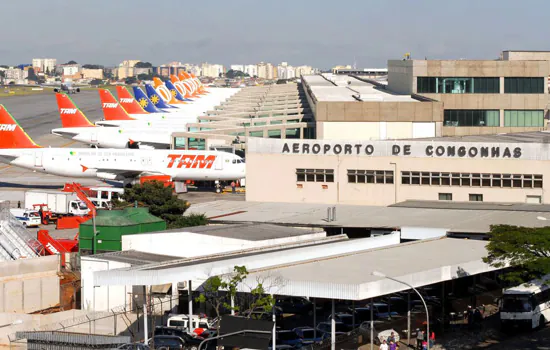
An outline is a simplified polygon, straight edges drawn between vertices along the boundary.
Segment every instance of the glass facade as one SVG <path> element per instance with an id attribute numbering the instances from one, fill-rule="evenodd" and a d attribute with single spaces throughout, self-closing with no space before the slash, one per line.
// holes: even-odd
<path id="1" fill-rule="evenodd" d="M 491 126 L 496 127 L 500 126 L 500 114 L 499 110 L 444 110 L 444 126 L 453 126 L 458 127 L 462 126 L 466 127 L 477 126 L 475 127 L 486 126 Z"/>
<path id="2" fill-rule="evenodd" d="M 479 78 L 475 77 L 417 77 L 417 93 L 430 93 L 453 94 L 476 93 L 480 94 L 485 93 L 500 93 L 500 79 L 497 77 Z"/>
<path id="3" fill-rule="evenodd" d="M 504 110 L 504 127 L 544 127 L 544 110 Z"/>
<path id="4" fill-rule="evenodd" d="M 441 172 L 419 171 L 401 171 L 401 183 L 405 185 L 419 185 L 442 186 L 496 187 L 500 188 L 504 187 L 509 188 L 543 188 L 543 176 L 540 174 L 503 174 L 481 173 L 457 173 Z"/>
<path id="5" fill-rule="evenodd" d="M 505 77 L 504 92 L 507 93 L 514 93 L 519 94 L 523 93 L 530 94 L 540 94 L 544 93 L 545 89 L 544 84 L 544 78 L 540 77 L 529 78 L 509 77 Z"/>

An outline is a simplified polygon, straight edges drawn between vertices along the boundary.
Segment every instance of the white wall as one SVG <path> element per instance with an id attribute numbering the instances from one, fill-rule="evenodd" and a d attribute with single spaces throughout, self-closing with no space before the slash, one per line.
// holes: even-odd
<path id="1" fill-rule="evenodd" d="M 321 122 L 317 125 L 322 128 L 322 139 L 327 140 L 377 140 L 396 139 L 411 138 L 436 137 L 435 122 Z"/>
<path id="2" fill-rule="evenodd" d="M 122 236 L 122 250 L 136 250 L 150 253 L 184 257 L 195 257 L 239 250 L 257 247 L 261 247 L 321 238 L 326 237 L 326 232 L 314 233 L 310 233 L 299 236 L 288 237 L 276 239 L 253 241 L 200 234 L 188 232 L 168 232 L 164 233 L 159 233 Z"/>
<path id="3" fill-rule="evenodd" d="M 81 257 L 81 306 L 82 310 L 93 311 L 106 311 L 111 309 L 129 303 L 128 297 L 132 291 L 132 286 L 100 286 L 94 287 L 92 282 L 93 280 L 93 272 L 130 267 L 130 264 L 97 259 L 86 257 Z"/>

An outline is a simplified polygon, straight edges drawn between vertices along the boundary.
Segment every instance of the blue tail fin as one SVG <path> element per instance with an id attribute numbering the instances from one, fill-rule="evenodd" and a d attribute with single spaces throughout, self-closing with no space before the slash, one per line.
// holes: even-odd
<path id="1" fill-rule="evenodd" d="M 192 100 L 184 98 L 179 92 L 170 80 L 166 80 L 165 82 L 165 86 L 167 87 L 177 100 L 186 102 L 188 101 L 192 101 Z"/>
<path id="2" fill-rule="evenodd" d="M 147 93 L 148 96 L 151 101 L 157 108 L 168 109 L 174 108 L 166 103 L 151 85 L 147 84 L 145 84 L 146 89 Z"/>
<path id="3" fill-rule="evenodd" d="M 162 113 L 162 111 L 157 108 L 151 101 L 143 91 L 140 87 L 134 86 L 133 89 L 135 98 L 144 110 L 150 113 Z"/>

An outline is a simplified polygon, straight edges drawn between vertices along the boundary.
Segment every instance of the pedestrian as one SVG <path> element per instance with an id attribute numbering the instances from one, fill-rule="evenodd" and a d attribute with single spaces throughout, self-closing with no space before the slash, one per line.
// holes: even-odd
<path id="1" fill-rule="evenodd" d="M 396 350 L 397 348 L 397 343 L 395 341 L 391 340 L 390 339 L 389 346 L 389 350 Z"/>
<path id="2" fill-rule="evenodd" d="M 422 349 L 422 345 L 424 338 L 424 332 L 418 328 L 417 329 L 417 338 L 416 336 L 417 342 L 417 349 Z"/>
<path id="3" fill-rule="evenodd" d="M 387 345 L 386 340 L 383 340 L 381 346 L 380 344 L 379 350 L 389 350 L 388 343 Z"/>
<path id="4" fill-rule="evenodd" d="M 430 335 L 429 340 L 430 348 L 434 346 L 435 342 L 435 332 L 432 331 Z"/>
<path id="5" fill-rule="evenodd" d="M 236 193 L 236 184 L 233 180 L 231 183 L 232 193 Z"/>
<path id="6" fill-rule="evenodd" d="M 21 209 L 21 201 L 18 201 L 17 208 L 20 209 Z"/>
<path id="7" fill-rule="evenodd" d="M 394 342 L 395 344 L 396 339 L 395 341 L 395 336 L 394 332 L 391 332 L 391 333 L 387 340 L 389 343 Z"/>

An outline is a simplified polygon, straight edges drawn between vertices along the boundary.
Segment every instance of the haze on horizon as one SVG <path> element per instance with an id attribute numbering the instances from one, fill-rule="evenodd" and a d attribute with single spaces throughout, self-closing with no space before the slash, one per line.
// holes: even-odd
<path id="1" fill-rule="evenodd" d="M 236 0 L 230 2 L 218 0 L 188 2 L 175 0 L 154 1 L 136 0 L 81 0 L 77 1 L 55 0 L 22 0 L 2 3 L 2 36 L 0 50 L 0 64 L 12 65 L 31 62 L 34 57 L 56 57 L 59 64 L 73 59 L 82 64 L 86 63 L 113 66 L 125 59 L 138 59 L 158 65 L 172 61 L 221 63 L 225 65 L 288 61 L 292 65 L 308 64 L 320 68 L 329 68 L 335 65 L 357 63 L 358 67 L 385 67 L 387 59 L 400 59 L 409 51 L 413 58 L 446 59 L 496 59 L 502 50 L 548 50 L 547 26 L 550 1 L 544 0 L 467 0 L 455 1 L 427 0 L 409 1 L 344 0 L 340 1 L 314 0 L 293 1 L 289 0 L 270 1 Z"/>

